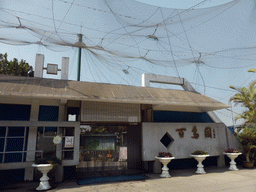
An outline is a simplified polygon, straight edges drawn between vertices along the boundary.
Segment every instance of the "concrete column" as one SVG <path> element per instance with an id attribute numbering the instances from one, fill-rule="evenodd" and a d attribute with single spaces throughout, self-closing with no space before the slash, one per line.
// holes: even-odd
<path id="1" fill-rule="evenodd" d="M 218 129 L 217 127 L 218 131 L 215 133 L 217 133 L 216 137 L 219 138 L 219 154 L 222 154 L 218 157 L 217 162 L 217 166 L 220 167 L 224 167 L 225 165 L 225 159 L 223 153 L 228 146 L 227 136 L 226 133 L 225 128 L 226 128 L 224 124 L 223 123 L 219 123 L 221 124 L 218 124 Z"/>
<path id="2" fill-rule="evenodd" d="M 40 104 L 39 101 L 40 103 L 39 99 L 32 99 L 31 109 L 30 120 L 31 121 L 38 121 L 39 112 L 39 108 Z"/>
<path id="3" fill-rule="evenodd" d="M 162 172 L 162 168 L 161 164 L 159 160 L 156 160 L 154 163 L 153 168 L 153 172 L 158 174 Z"/>
<path id="4" fill-rule="evenodd" d="M 63 181 L 64 176 L 64 172 L 63 165 L 58 165 L 57 167 L 56 165 L 55 178 L 55 182 L 59 182 L 58 183 Z M 56 157 L 60 159 L 62 159 L 62 144 L 57 144 L 56 147 Z M 61 137 L 62 137 L 62 135 L 58 135 Z"/>
<path id="5" fill-rule="evenodd" d="M 59 114 L 58 121 L 66 121 L 66 109 L 67 99 L 60 99 L 59 108 Z"/>
<path id="6" fill-rule="evenodd" d="M 66 121 L 66 109 L 67 99 L 61 99 L 59 105 L 59 114 L 58 121 Z M 63 165 L 59 166 L 59 164 L 56 168 L 55 175 L 55 182 L 62 182 L 64 177 L 64 170 Z M 56 157 L 60 159 L 62 158 L 62 144 L 58 144 L 57 146 L 56 144 Z M 64 135 L 58 135 L 62 137 Z"/>
<path id="7" fill-rule="evenodd" d="M 56 166 L 55 177 L 55 182 L 59 183 L 63 182 L 64 176 L 64 170 L 63 165 L 58 165 Z"/>
<path id="8" fill-rule="evenodd" d="M 225 167 L 225 160 L 224 155 L 219 155 L 221 156 L 217 157 L 217 167 Z"/>
<path id="9" fill-rule="evenodd" d="M 36 142 L 37 138 L 37 127 L 29 127 L 28 141 L 27 150 L 28 151 L 27 154 L 26 161 L 34 161 L 35 159 Z M 38 120 L 39 108 L 39 100 L 37 99 L 33 99 L 32 101 L 31 108 L 30 121 L 36 121 Z M 34 172 L 34 168 L 32 167 L 29 167 L 25 168 L 25 173 L 24 180 L 27 181 L 32 181 L 33 179 Z"/>
<path id="10" fill-rule="evenodd" d="M 61 75 L 61 79 L 66 80 L 68 80 L 69 70 L 69 58 L 67 57 L 62 57 L 62 62 Z"/>
<path id="11" fill-rule="evenodd" d="M 148 79 L 148 75 L 147 77 L 148 74 L 143 73 L 142 76 L 142 87 L 150 87 L 150 81 Z"/>
<path id="12" fill-rule="evenodd" d="M 44 60 L 44 55 L 42 54 L 36 54 L 35 65 L 34 77 L 38 77 L 43 78 L 43 74 Z"/>

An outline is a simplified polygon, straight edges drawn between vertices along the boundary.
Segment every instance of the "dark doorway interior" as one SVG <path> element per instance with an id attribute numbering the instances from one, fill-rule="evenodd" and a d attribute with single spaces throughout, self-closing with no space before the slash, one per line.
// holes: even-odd
<path id="1" fill-rule="evenodd" d="M 118 175 L 137 172 L 135 170 L 141 170 L 141 126 L 139 125 L 132 126 L 128 125 L 90 125 L 86 126 L 84 131 L 83 129 L 81 135 L 80 148 L 80 161 L 79 165 L 77 169 L 77 176 L 80 178 L 90 177 Z"/>

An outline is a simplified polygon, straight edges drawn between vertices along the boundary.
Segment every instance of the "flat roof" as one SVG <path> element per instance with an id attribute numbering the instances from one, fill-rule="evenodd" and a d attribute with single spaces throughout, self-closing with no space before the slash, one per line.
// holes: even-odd
<path id="1" fill-rule="evenodd" d="M 113 84 L 65 80 L 43 78 L 0 75 L 0 95 L 5 96 L 25 97 L 34 98 L 61 99 L 85 101 L 112 102 L 123 103 L 146 104 L 151 104 L 154 110 L 184 111 L 195 112 L 203 112 L 216 110 L 225 108 L 229 108 L 229 106 L 213 99 L 198 93 L 188 91 L 147 87 Z"/>

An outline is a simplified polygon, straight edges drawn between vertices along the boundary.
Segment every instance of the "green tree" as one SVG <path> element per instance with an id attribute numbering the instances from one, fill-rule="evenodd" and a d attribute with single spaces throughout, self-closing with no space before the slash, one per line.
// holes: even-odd
<path id="1" fill-rule="evenodd" d="M 256 144 L 255 146 L 256 140 L 256 133 L 255 124 L 253 125 L 247 126 L 239 133 L 238 138 L 240 143 L 241 143 L 243 150 L 244 155 L 245 155 L 247 163 L 248 162 L 250 162 L 250 156 L 252 155 L 251 151 L 256 148 Z"/>
<path id="2" fill-rule="evenodd" d="M 254 152 L 251 151 L 256 149 L 256 80 L 248 85 L 248 87 L 237 88 L 233 86 L 230 86 L 230 88 L 235 90 L 238 92 L 234 96 L 230 98 L 230 101 L 235 101 L 233 102 L 242 104 L 242 106 L 246 107 L 246 110 L 235 119 L 239 119 L 241 118 L 245 120 L 245 124 L 241 130 L 237 133 L 237 136 L 242 146 L 243 150 L 243 152 L 246 158 L 246 162 L 250 162 L 250 157 L 255 156 Z M 250 72 L 256 72 L 256 69 L 251 69 L 247 71 Z"/>
<path id="3" fill-rule="evenodd" d="M 256 82 L 253 82 L 249 84 L 248 89 L 247 87 L 237 88 L 233 86 L 230 86 L 230 88 L 235 90 L 239 92 L 234 95 L 234 96 L 230 98 L 230 101 L 235 101 L 233 102 L 242 104 L 242 106 L 246 107 L 246 111 L 241 114 L 242 115 L 237 116 L 237 119 L 243 118 L 245 120 L 245 124 L 254 123 L 256 123 L 256 86 L 255 88 Z"/>
<path id="4" fill-rule="evenodd" d="M 0 54 L 0 74 L 12 75 L 17 76 L 28 76 L 33 77 L 34 75 L 33 67 L 28 64 L 25 60 L 21 60 L 20 62 L 15 58 L 12 60 L 8 61 L 7 54 L 7 53 L 3 54 Z"/>

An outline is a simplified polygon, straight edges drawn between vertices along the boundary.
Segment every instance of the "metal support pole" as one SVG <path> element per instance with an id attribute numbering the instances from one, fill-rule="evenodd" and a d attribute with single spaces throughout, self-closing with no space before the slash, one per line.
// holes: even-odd
<path id="1" fill-rule="evenodd" d="M 81 65 L 81 54 L 82 48 L 80 47 L 77 49 L 79 50 L 78 55 L 78 62 L 77 77 L 77 81 L 80 81 Z M 79 42 L 82 42 L 82 37 L 83 35 L 82 34 L 78 34 Z"/>

